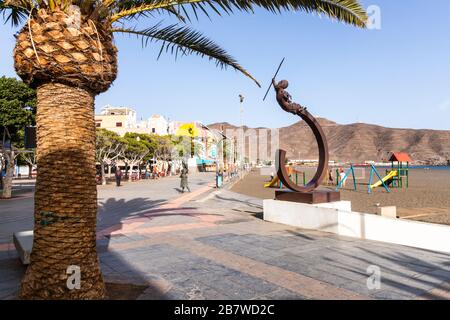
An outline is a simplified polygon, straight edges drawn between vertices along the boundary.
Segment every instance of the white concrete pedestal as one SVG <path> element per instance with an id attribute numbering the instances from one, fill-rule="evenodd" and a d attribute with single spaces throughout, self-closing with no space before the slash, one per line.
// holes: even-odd
<path id="1" fill-rule="evenodd" d="M 351 201 L 342 201 L 324 204 L 318 204 L 314 205 L 275 200 L 270 199 L 263 202 L 264 210 L 263 219 L 267 221 L 283 224 L 305 229 L 309 229 L 327 232 L 345 236 L 391 243 L 426 249 L 435 251 L 450 252 L 450 226 L 398 219 L 364 213 L 351 212 Z"/>
<path id="2" fill-rule="evenodd" d="M 264 200 L 264 220 L 284 224 L 301 228 L 317 230 L 334 233 L 338 233 L 338 212 L 342 211 L 351 212 L 351 201 L 342 201 L 323 204 L 313 204 L 315 205 L 275 200 Z"/>

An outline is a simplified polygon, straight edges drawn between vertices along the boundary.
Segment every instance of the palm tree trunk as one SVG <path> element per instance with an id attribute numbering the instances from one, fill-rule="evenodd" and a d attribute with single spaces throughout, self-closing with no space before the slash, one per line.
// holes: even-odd
<path id="1" fill-rule="evenodd" d="M 96 250 L 96 224 L 97 202 L 95 152 L 94 94 L 82 89 L 56 83 L 47 83 L 37 88 L 37 156 L 38 174 L 36 183 L 34 239 L 31 260 L 21 285 L 20 297 L 30 299 L 97 299 L 105 297 L 105 290 Z M 69 282 L 73 280 L 71 268 L 79 268 L 81 281 L 79 289 L 72 287 Z"/>

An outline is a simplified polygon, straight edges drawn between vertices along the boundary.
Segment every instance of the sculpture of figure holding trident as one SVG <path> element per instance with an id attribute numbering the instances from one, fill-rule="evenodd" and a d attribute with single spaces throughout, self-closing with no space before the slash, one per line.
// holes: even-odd
<path id="1" fill-rule="evenodd" d="M 315 175 L 312 178 L 306 185 L 302 186 L 295 183 L 290 179 L 288 171 L 285 166 L 286 160 L 286 151 L 281 149 L 277 150 L 275 158 L 275 166 L 277 171 L 277 175 L 283 186 L 291 190 L 275 190 L 275 200 L 298 202 L 313 204 L 340 201 L 340 193 L 334 191 L 316 190 L 320 185 L 328 173 L 328 167 L 329 157 L 327 139 L 318 121 L 308 112 L 306 107 L 292 101 L 292 97 L 286 90 L 289 84 L 287 80 L 276 82 L 277 75 L 284 61 L 283 58 L 270 84 L 263 101 L 264 101 L 273 84 L 276 94 L 276 99 L 281 108 L 285 111 L 291 113 L 300 117 L 311 129 L 317 142 L 319 154 L 319 159 Z M 296 138 L 293 133 L 292 139 Z"/>
<path id="2" fill-rule="evenodd" d="M 289 84 L 287 80 L 283 80 L 277 83 L 276 82 L 276 77 L 282 66 L 286 58 L 283 58 L 277 69 L 274 76 L 273 76 L 271 84 L 269 86 L 263 99 L 264 102 L 268 94 L 272 84 L 276 92 L 276 99 L 281 108 L 285 111 L 291 113 L 295 115 L 300 115 L 305 112 L 307 108 L 302 106 L 299 104 L 292 102 L 292 98 L 290 94 L 286 90 Z"/>
<path id="3" fill-rule="evenodd" d="M 277 84 L 275 78 L 273 78 L 272 83 L 276 92 L 276 99 L 281 108 L 285 111 L 297 115 L 299 115 L 304 112 L 307 108 L 300 105 L 300 104 L 292 102 L 292 97 L 286 90 L 289 84 L 287 80 L 282 80 L 279 82 Z"/>

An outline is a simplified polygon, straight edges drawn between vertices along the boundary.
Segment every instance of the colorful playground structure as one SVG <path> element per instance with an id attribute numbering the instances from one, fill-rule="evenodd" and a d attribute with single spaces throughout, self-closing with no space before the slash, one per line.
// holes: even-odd
<path id="1" fill-rule="evenodd" d="M 368 194 L 373 189 L 383 186 L 385 190 L 389 193 L 391 188 L 398 188 L 409 187 L 409 163 L 412 161 L 410 157 L 407 153 L 393 152 L 389 160 L 391 163 L 391 169 L 386 171 L 386 175 L 382 178 L 376 167 L 372 164 L 370 165 L 370 173 L 368 187 Z M 335 189 L 338 190 L 343 186 L 351 173 L 353 180 L 353 185 L 355 192 L 357 189 L 357 178 L 355 174 L 355 167 L 351 164 L 349 168 L 342 177 L 338 169 L 336 172 L 336 181 L 340 181 Z M 373 183 L 373 178 L 374 174 L 378 177 L 379 181 Z"/>
<path id="2" fill-rule="evenodd" d="M 335 190 L 337 191 L 343 187 L 348 179 L 352 177 L 353 189 L 357 191 L 357 181 L 362 180 L 366 181 L 366 168 L 370 168 L 368 187 L 368 193 L 371 193 L 372 190 L 379 187 L 383 187 L 389 194 L 392 188 L 398 188 L 409 187 L 409 163 L 412 161 L 410 157 L 407 153 L 397 152 L 393 152 L 389 160 L 391 163 L 391 168 L 386 170 L 384 178 L 373 164 L 361 165 L 356 165 L 350 164 L 350 167 L 345 171 L 342 169 L 336 169 L 336 181 L 337 185 Z M 297 184 L 302 183 L 306 186 L 306 172 L 297 170 L 293 165 L 286 165 L 286 169 L 288 172 L 290 179 Z M 277 175 L 269 182 L 264 184 L 264 188 L 284 188 Z M 378 181 L 374 182 L 374 174 L 378 179 Z"/>
<path id="3" fill-rule="evenodd" d="M 388 161 L 391 161 L 391 171 L 397 171 L 398 175 L 392 179 L 392 186 L 396 188 L 404 188 L 404 184 L 407 189 L 409 186 L 409 164 L 412 160 L 407 153 L 398 152 L 394 152 Z"/>
<path id="4" fill-rule="evenodd" d="M 410 157 L 407 153 L 397 152 L 393 152 L 389 160 L 391 163 L 391 170 L 386 170 L 386 176 L 376 183 L 372 184 L 372 174 L 370 178 L 369 183 L 368 194 L 373 189 L 379 187 L 383 185 L 388 192 L 389 188 L 387 186 L 391 188 L 402 188 L 405 186 L 407 189 L 409 186 L 409 163 L 412 161 Z"/>

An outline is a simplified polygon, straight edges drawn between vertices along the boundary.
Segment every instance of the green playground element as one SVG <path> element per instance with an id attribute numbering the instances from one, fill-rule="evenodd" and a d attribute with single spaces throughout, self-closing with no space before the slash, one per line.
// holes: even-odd
<path id="1" fill-rule="evenodd" d="M 389 160 L 391 163 L 391 170 L 386 170 L 386 174 L 391 173 L 389 172 L 397 171 L 397 175 L 392 178 L 391 187 L 396 188 L 403 188 L 404 186 L 409 189 L 409 164 L 412 160 L 407 153 L 399 152 L 393 152 Z"/>
<path id="2" fill-rule="evenodd" d="M 350 174 L 351 172 L 353 179 L 354 190 L 356 191 L 357 189 L 356 179 L 355 172 L 353 165 L 351 164 L 349 169 L 346 172 L 344 176 L 341 180 L 337 186 L 335 190 L 338 191 L 343 185 L 346 180 Z M 340 178 L 339 169 L 336 169 L 336 181 L 339 181 Z"/>
<path id="3" fill-rule="evenodd" d="M 303 171 L 301 172 L 293 170 L 291 174 L 290 173 L 289 177 L 293 183 L 294 181 L 298 186 L 299 182 L 299 174 L 300 174 L 302 178 L 303 186 L 305 186 L 307 182 L 306 181 L 306 173 Z M 281 181 L 280 182 L 280 189 L 284 188 L 283 187 L 283 185 Z"/>
<path id="4" fill-rule="evenodd" d="M 295 174 L 291 174 L 290 177 L 293 182 L 294 182 L 294 176 L 295 178 L 295 182 L 298 186 L 299 182 L 299 173 L 301 173 L 303 185 L 304 187 L 306 184 L 306 173 L 303 171 L 304 172 L 300 172 L 296 171 Z"/>

